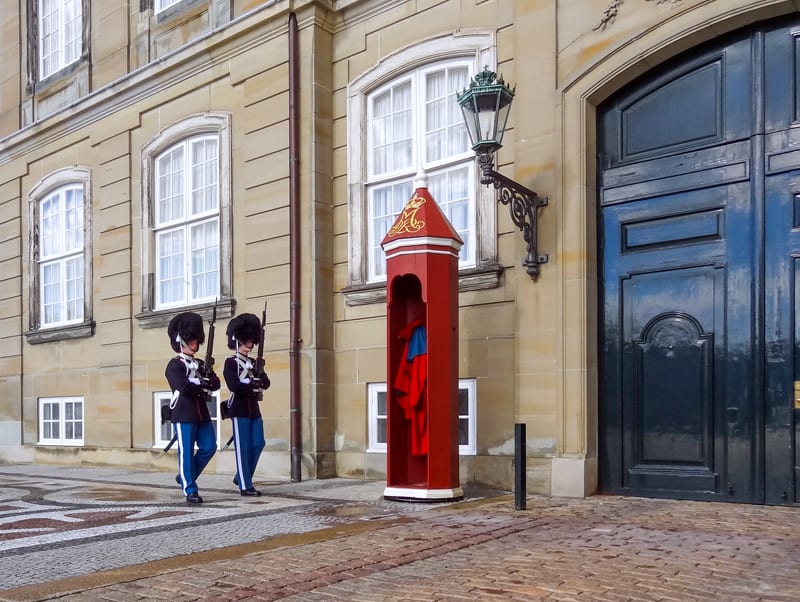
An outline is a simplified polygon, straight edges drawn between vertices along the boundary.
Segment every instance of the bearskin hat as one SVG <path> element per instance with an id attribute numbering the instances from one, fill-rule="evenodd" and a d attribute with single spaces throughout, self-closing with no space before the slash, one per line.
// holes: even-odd
<path id="1" fill-rule="evenodd" d="M 260 342 L 262 328 L 259 318 L 255 315 L 251 313 L 243 313 L 232 319 L 229 323 L 226 332 L 228 340 L 228 348 L 234 350 L 238 347 L 237 342 L 252 340 L 256 343 Z"/>
<path id="2" fill-rule="evenodd" d="M 181 351 L 180 339 L 186 342 L 193 340 L 197 340 L 199 344 L 203 344 L 205 340 L 205 335 L 201 316 L 192 312 L 183 312 L 173 317 L 170 321 L 168 327 L 168 334 L 171 346 L 177 353 Z"/>

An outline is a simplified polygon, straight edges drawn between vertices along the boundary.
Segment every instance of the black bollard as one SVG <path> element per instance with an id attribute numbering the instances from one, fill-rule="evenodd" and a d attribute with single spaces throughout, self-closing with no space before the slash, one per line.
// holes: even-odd
<path id="1" fill-rule="evenodd" d="M 526 510 L 526 427 L 525 423 L 515 423 L 515 510 Z"/>

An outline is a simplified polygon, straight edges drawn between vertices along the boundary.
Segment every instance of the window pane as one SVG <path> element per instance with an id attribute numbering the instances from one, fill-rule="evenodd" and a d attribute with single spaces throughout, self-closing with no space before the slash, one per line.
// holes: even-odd
<path id="1" fill-rule="evenodd" d="M 158 286 L 160 303 L 173 303 L 183 301 L 185 288 L 184 284 L 186 280 L 184 272 L 185 263 L 184 258 L 184 229 L 178 229 L 160 233 L 157 237 L 157 245 L 156 254 L 158 258 Z"/>
<path id="2" fill-rule="evenodd" d="M 41 202 L 40 209 L 40 221 L 41 225 L 40 236 L 40 258 L 48 258 L 61 252 L 61 236 L 63 228 L 61 222 L 60 201 L 60 197 L 57 193 L 48 197 Z"/>
<path id="3" fill-rule="evenodd" d="M 411 179 L 391 184 L 374 188 L 370 190 L 371 199 L 369 211 L 369 232 L 368 236 L 371 259 L 370 263 L 373 271 L 372 277 L 385 275 L 385 256 L 380 244 L 413 192 L 413 184 Z"/>
<path id="4" fill-rule="evenodd" d="M 469 151 L 468 137 L 459 106 L 454 97 L 454 91 L 466 88 L 468 84 L 468 71 L 466 66 L 458 66 L 427 73 L 425 84 L 425 109 L 426 161 L 437 161 Z"/>
<path id="5" fill-rule="evenodd" d="M 446 75 L 445 70 L 427 74 L 426 83 L 425 129 L 426 133 L 426 161 L 435 161 L 441 159 L 447 154 L 446 141 L 447 94 L 445 90 Z"/>
<path id="6" fill-rule="evenodd" d="M 81 0 L 65 0 L 63 5 L 64 23 L 64 39 L 65 43 L 64 54 L 64 66 L 78 59 L 81 53 L 82 38 L 81 23 L 82 12 Z"/>
<path id="7" fill-rule="evenodd" d="M 156 223 L 160 224 L 174 221 L 184 217 L 184 201 L 183 197 L 184 183 L 184 146 L 180 145 L 163 154 L 157 161 L 157 198 Z"/>
<path id="8" fill-rule="evenodd" d="M 192 213 L 197 214 L 216 209 L 218 204 L 217 197 L 218 187 L 217 182 L 218 178 L 217 141 L 207 139 L 192 143 Z"/>
<path id="9" fill-rule="evenodd" d="M 387 422 L 386 418 L 377 418 L 377 431 L 376 435 L 377 443 L 387 443 Z"/>
<path id="10" fill-rule="evenodd" d="M 60 19 L 57 0 L 42 0 L 41 4 L 40 27 L 42 77 L 46 77 L 58 69 L 60 61 L 60 49 L 61 43 L 60 39 L 61 33 L 60 28 Z"/>
<path id="11" fill-rule="evenodd" d="M 44 78 L 80 58 L 82 47 L 82 0 L 40 0 L 39 30 L 41 78 Z"/>
<path id="12" fill-rule="evenodd" d="M 178 3 L 182 0 L 156 0 L 155 11 L 159 12 Z"/>
<path id="13" fill-rule="evenodd" d="M 68 321 L 78 321 L 83 319 L 83 310 L 84 306 L 83 299 L 84 288 L 83 267 L 83 257 L 66 260 L 66 312 Z"/>
<path id="14" fill-rule="evenodd" d="M 50 263 L 41 266 L 42 317 L 43 324 L 47 325 L 57 323 L 62 321 L 61 290 L 61 263 Z"/>
<path id="15" fill-rule="evenodd" d="M 60 438 L 60 404 L 56 402 L 54 403 L 43 402 L 41 406 L 42 410 L 42 437 L 45 439 L 56 439 Z"/>
<path id="16" fill-rule="evenodd" d="M 372 105 L 370 129 L 370 171 L 374 174 L 381 174 L 411 167 L 413 158 L 412 134 L 413 128 L 413 117 L 411 109 L 412 93 L 411 81 L 405 81 L 370 99 Z"/>
<path id="17" fill-rule="evenodd" d="M 216 297 L 218 293 L 219 248 L 218 231 L 218 222 L 216 219 L 192 227 L 191 233 L 192 241 L 191 257 L 192 285 L 192 299 L 198 299 Z"/>
<path id="18" fill-rule="evenodd" d="M 469 420 L 466 418 L 459 418 L 459 445 L 469 445 Z"/>
<path id="19" fill-rule="evenodd" d="M 460 417 L 465 417 L 469 415 L 469 390 L 461 388 L 458 391 L 458 413 Z"/>
<path id="20" fill-rule="evenodd" d="M 82 251 L 84 244 L 83 201 L 83 193 L 81 189 L 72 188 L 64 191 L 64 250 L 67 252 Z"/>
<path id="21" fill-rule="evenodd" d="M 472 224 L 474 213 L 473 202 L 470 196 L 470 170 L 468 166 L 462 166 L 432 175 L 429 179 L 429 191 L 464 242 L 459 258 L 461 265 L 474 263 L 474 228 Z"/>
<path id="22" fill-rule="evenodd" d="M 387 392 L 377 392 L 377 414 L 380 416 L 387 416 Z"/>

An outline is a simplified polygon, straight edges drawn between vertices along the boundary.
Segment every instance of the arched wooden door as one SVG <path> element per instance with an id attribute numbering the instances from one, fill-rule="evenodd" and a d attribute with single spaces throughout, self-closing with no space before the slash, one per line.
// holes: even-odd
<path id="1" fill-rule="evenodd" d="M 687 54 L 640 80 L 601 106 L 598 114 L 600 279 L 601 283 L 600 382 L 600 486 L 602 491 L 647 496 L 789 504 L 800 501 L 798 487 L 797 412 L 794 408 L 795 381 L 800 395 L 800 323 L 796 320 L 795 300 L 800 292 L 800 77 L 800 17 L 794 20 L 760 24 Z"/>

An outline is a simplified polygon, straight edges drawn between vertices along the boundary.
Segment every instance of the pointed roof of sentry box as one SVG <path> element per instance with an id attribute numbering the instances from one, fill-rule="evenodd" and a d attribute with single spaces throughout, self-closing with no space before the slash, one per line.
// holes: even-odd
<path id="1" fill-rule="evenodd" d="M 427 174 L 420 168 L 415 177 L 414 183 L 415 189 L 411 197 L 380 244 L 384 249 L 387 244 L 400 239 L 429 239 L 421 243 L 429 242 L 435 243 L 435 239 L 445 239 L 457 241 L 456 250 L 463 246 L 463 241 L 460 237 L 429 192 L 427 186 Z"/>

